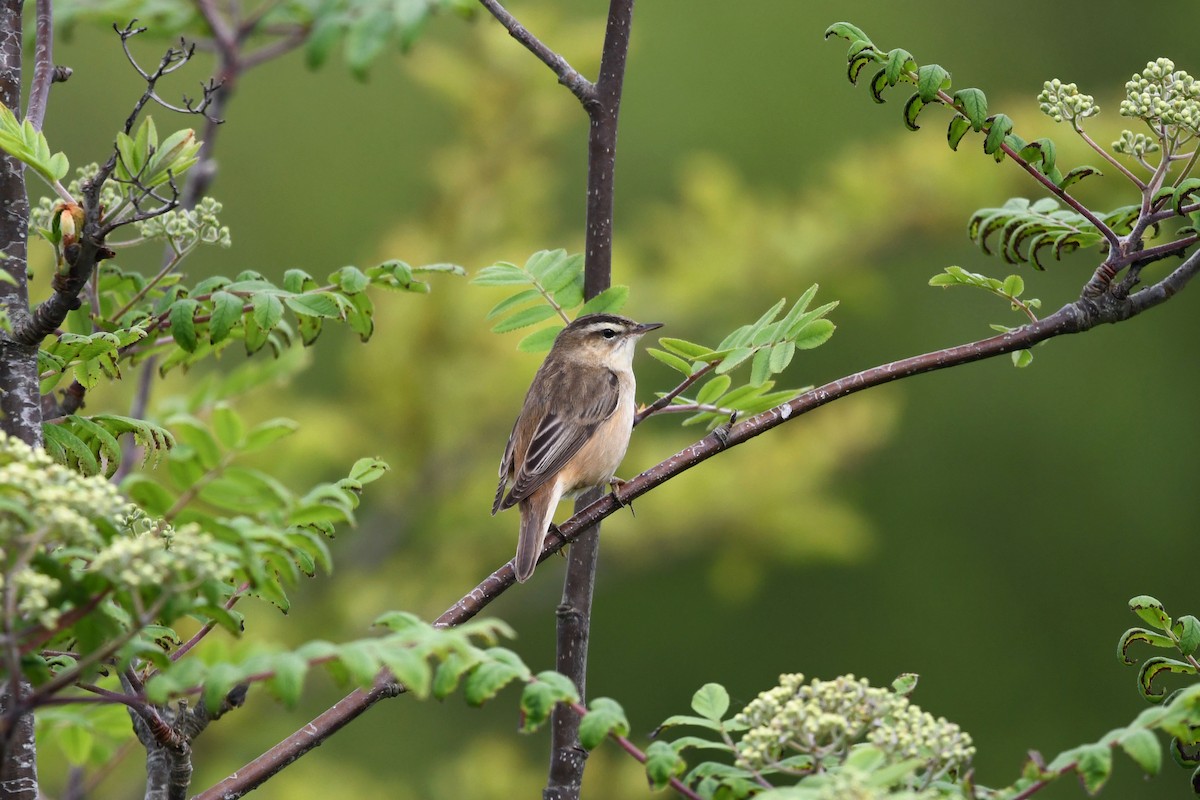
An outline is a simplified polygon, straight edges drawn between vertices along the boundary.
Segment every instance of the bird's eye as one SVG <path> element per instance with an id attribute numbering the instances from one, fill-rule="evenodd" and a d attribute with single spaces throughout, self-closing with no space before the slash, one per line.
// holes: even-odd
<path id="1" fill-rule="evenodd" d="M 602 336 L 607 339 L 613 339 L 617 335 L 615 331 L 611 328 L 606 328 L 601 331 Z"/>

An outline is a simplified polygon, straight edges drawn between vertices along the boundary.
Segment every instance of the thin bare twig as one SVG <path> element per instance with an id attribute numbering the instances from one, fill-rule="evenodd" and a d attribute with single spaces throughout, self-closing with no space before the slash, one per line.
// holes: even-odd
<path id="1" fill-rule="evenodd" d="M 54 81 L 56 72 L 53 62 L 52 49 L 53 30 L 52 7 L 51 0 L 36 0 L 36 36 L 34 56 L 34 71 L 29 90 L 29 95 L 25 117 L 40 131 L 42 128 L 47 107 L 50 87 Z"/>
<path id="2" fill-rule="evenodd" d="M 548 47 L 527 29 L 496 0 L 480 0 L 481 4 L 505 27 L 509 34 L 551 69 L 558 77 L 559 83 L 566 86 L 586 108 L 595 102 L 595 86 L 570 65 L 562 56 Z"/>

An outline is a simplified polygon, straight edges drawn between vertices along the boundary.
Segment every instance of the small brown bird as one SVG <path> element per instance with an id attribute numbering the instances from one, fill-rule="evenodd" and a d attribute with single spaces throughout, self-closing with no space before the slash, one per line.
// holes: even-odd
<path id="1" fill-rule="evenodd" d="M 500 479 L 491 514 L 519 504 L 521 519 L 514 569 L 518 582 L 525 582 L 533 573 L 559 499 L 611 481 L 629 444 L 635 411 L 635 382 L 632 366 L 635 344 L 644 333 L 661 327 L 661 323 L 640 324 L 620 316 L 604 313 L 581 316 L 562 329 L 534 378 L 508 441 L 499 471 Z"/>

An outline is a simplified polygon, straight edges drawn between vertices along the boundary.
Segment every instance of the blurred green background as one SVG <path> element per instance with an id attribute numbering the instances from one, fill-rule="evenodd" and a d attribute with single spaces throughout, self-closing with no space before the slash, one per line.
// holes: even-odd
<path id="1" fill-rule="evenodd" d="M 1200 612 L 1195 570 L 1197 418 L 1183 413 L 1198 389 L 1192 292 L 1141 318 L 1039 347 L 1032 367 L 1015 371 L 1007 357 L 893 384 L 821 409 L 682 475 L 604 524 L 588 692 L 621 700 L 640 740 L 704 683 L 719 680 L 742 705 L 786 671 L 826 678 L 850 672 L 884 685 L 903 670 L 921 674 L 915 702 L 962 725 L 976 739 L 979 783 L 1009 784 L 1030 748 L 1051 755 L 1129 721 L 1141 708 L 1133 669 L 1117 663 L 1115 641 L 1134 621 L 1125 604 L 1133 594 L 1154 593 L 1176 614 Z M 1092 130 L 1105 143 L 1123 127 L 1116 111 L 1124 79 L 1160 54 L 1197 73 L 1199 5 L 1168 4 L 1151 15 L 1089 2 L 923 3 L 643 0 L 636 10 L 618 147 L 615 282 L 633 286 L 629 315 L 667 323 L 663 333 L 713 343 L 772 304 L 820 282 L 819 301 L 840 300 L 832 342 L 796 358 L 785 377 L 795 386 L 818 384 L 879 363 L 988 335 L 987 322 L 1018 323 L 1001 302 L 977 292 L 932 290 L 925 282 L 950 263 L 1001 277 L 1016 269 L 982 255 L 964 235 L 970 212 L 1036 189 L 1013 164 L 995 165 L 970 137 L 958 154 L 945 148 L 945 112 L 927 108 L 917 135 L 901 126 L 902 94 L 880 107 L 845 81 L 844 43 L 821 41 L 829 22 L 853 20 L 884 49 L 899 46 L 951 70 L 956 86 L 979 86 L 1027 139 L 1055 136 L 1063 163 L 1097 162 L 1035 108 L 1042 80 L 1075 81 L 1105 108 Z M 390 54 L 360 83 L 336 59 L 312 73 L 297 53 L 248 74 L 239 85 L 219 137 L 216 195 L 233 230 L 234 249 L 201 253 L 193 274 L 305 269 L 319 276 L 348 263 L 452 261 L 474 269 L 548 248 L 582 249 L 587 121 L 573 98 L 487 15 L 470 22 L 440 18 L 409 55 Z M 482 316 L 504 294 L 443 276 L 430 296 L 382 297 L 372 343 L 329 327 L 297 378 L 244 399 L 248 417 L 292 416 L 304 428 L 268 460 L 292 487 L 338 477 L 358 455 L 382 456 L 394 471 L 366 492 L 360 527 L 333 543 L 337 571 L 303 586 L 288 617 L 246 603 L 250 628 L 287 642 L 358 638 L 380 611 L 403 607 L 433 618 L 513 553 L 517 517 L 487 515 L 504 440 L 539 358 L 514 352 L 517 335 L 490 335 Z M 485 707 L 389 700 L 267 784 L 255 797 L 303 800 L 319 797 L 534 798 L 543 784 L 548 735 L 520 736 L 513 691 Z M 46 133 L 78 163 L 101 158 L 140 89 L 110 32 L 82 26 L 55 53 L 76 75 L 53 93 Z M 344 692 L 317 677 L 302 708 L 287 712 L 260 693 L 198 741 L 195 791 L 214 783 L 327 707 Z M 595 0 L 514 0 L 510 10 L 585 74 L 595 75 L 606 5 Z M 550 668 L 563 562 L 552 560 L 486 611 L 516 626 L 516 648 L 534 669 Z M 665 415 L 639 428 L 621 473 L 629 478 L 701 435 Z M 590 759 L 584 796 L 619 799 L 647 794 L 639 767 L 609 747 Z M 1022 275 L 1048 312 L 1073 298 L 1094 265 L 1093 252 Z M 1186 774 L 1171 765 L 1149 784 L 1120 756 L 1106 797 L 1187 797 Z M 136 754 L 95 795 L 140 797 Z M 667 370 L 643 355 L 638 362 L 641 400 L 673 385 Z M 1132 202 L 1118 179 L 1093 180 L 1080 194 L 1101 206 Z M 127 389 L 89 399 L 89 410 L 127 409 Z M 202 63 L 163 91 L 193 93 L 208 67 Z M 62 763 L 47 752 L 42 771 L 53 793 Z M 194 373 L 156 391 L 160 401 L 196 382 Z M 1040 797 L 1084 796 L 1069 778 Z M 155 110 L 160 131 L 187 124 Z M 136 43 L 152 59 L 163 42 Z"/>

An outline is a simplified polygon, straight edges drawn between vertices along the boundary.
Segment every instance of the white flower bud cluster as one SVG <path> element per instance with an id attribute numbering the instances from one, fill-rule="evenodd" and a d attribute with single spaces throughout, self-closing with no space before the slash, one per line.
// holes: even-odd
<path id="1" fill-rule="evenodd" d="M 734 718 L 749 727 L 738 746 L 738 765 L 755 770 L 768 769 L 786 757 L 803 754 L 812 757 L 818 768 L 830 759 L 840 762 L 853 744 L 865 741 L 877 746 L 893 762 L 911 758 L 924 760 L 923 776 L 962 772 L 970 763 L 975 753 L 970 736 L 953 723 L 930 715 L 893 690 L 870 686 L 868 682 L 848 674 L 829 681 L 813 680 L 805 684 L 802 674 L 781 674 L 779 686 L 762 693 Z"/>
<path id="2" fill-rule="evenodd" d="M 1140 157 L 1160 150 L 1159 144 L 1150 137 L 1143 133 L 1135 133 L 1128 130 L 1123 130 L 1120 138 L 1112 143 L 1112 149 L 1117 153 L 1136 157 Z"/>
<path id="3" fill-rule="evenodd" d="M 1160 123 L 1169 127 L 1181 128 L 1192 133 L 1200 133 L 1200 84 L 1186 72 L 1181 70 L 1176 71 L 1174 62 L 1166 58 L 1161 58 L 1149 63 L 1141 73 L 1133 75 L 1125 85 L 1126 99 L 1121 102 L 1120 113 L 1125 116 L 1141 118 L 1152 124 Z"/>
<path id="4" fill-rule="evenodd" d="M 120 588 L 147 589 L 154 593 L 176 590 L 190 583 L 209 579 L 230 580 L 236 564 L 208 535 L 192 524 L 176 530 L 160 520 L 152 520 L 121 496 L 115 487 L 101 476 L 87 477 L 55 462 L 43 451 L 33 449 L 19 440 L 0 434 L 0 543 L 0 589 L 8 579 L 16 590 L 17 610 L 21 618 L 12 623 L 23 628 L 35 623 L 54 630 L 66 606 L 64 581 L 89 579 L 94 590 L 96 575 L 102 575 Z"/>
<path id="5" fill-rule="evenodd" d="M 1037 95 L 1040 110 L 1056 122 L 1070 121 L 1077 124 L 1077 120 L 1098 114 L 1100 109 L 1096 104 L 1093 96 L 1080 93 L 1075 83 L 1064 84 L 1058 78 L 1045 82 L 1042 92 Z"/>
<path id="6" fill-rule="evenodd" d="M 221 224 L 218 216 L 222 209 L 222 204 L 210 197 L 205 197 L 199 201 L 195 208 L 189 210 L 175 209 L 144 221 L 138 224 L 140 235 L 145 238 L 165 238 L 171 240 L 178 250 L 186 250 L 200 243 L 229 247 L 231 243 L 229 227 Z"/>

